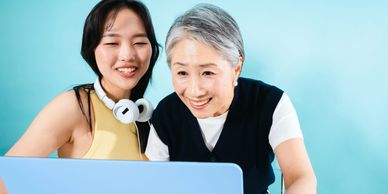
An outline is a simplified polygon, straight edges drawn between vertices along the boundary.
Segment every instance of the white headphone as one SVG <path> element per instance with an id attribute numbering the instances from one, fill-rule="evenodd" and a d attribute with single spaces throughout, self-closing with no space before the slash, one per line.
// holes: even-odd
<path id="1" fill-rule="evenodd" d="M 149 120 L 152 116 L 153 108 L 152 104 L 147 100 L 143 98 L 139 99 L 134 103 L 134 102 L 128 99 L 122 99 L 120 100 L 116 103 L 107 96 L 102 87 L 98 78 L 97 79 L 94 83 L 94 88 L 98 97 L 108 108 L 112 110 L 114 117 L 121 122 L 125 124 L 128 124 L 137 121 L 141 122 L 145 122 Z M 144 110 L 140 113 L 138 106 L 142 106 Z"/>

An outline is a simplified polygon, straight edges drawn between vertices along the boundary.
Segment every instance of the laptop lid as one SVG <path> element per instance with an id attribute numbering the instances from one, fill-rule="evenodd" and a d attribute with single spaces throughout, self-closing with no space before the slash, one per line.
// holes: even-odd
<path id="1" fill-rule="evenodd" d="M 139 161 L 101 160 L 71 159 L 45 158 L 15 157 L 0 157 L 0 176 L 3 180 L 7 191 L 13 194 L 22 194 L 26 193 L 41 194 L 49 193 L 64 194 L 90 193 L 97 194 L 120 194 L 122 193 L 147 194 L 243 194 L 243 189 L 242 172 L 238 165 L 229 163 L 210 163 L 188 162 L 161 162 Z"/>

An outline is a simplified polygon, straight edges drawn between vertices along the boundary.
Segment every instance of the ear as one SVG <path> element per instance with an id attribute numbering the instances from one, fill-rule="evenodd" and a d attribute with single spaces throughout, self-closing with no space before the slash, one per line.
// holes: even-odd
<path id="1" fill-rule="evenodd" d="M 244 60 L 242 56 L 241 57 L 240 55 L 238 64 L 234 69 L 234 75 L 235 77 L 234 82 L 237 82 L 238 78 L 240 75 L 242 70 L 243 62 Z"/>

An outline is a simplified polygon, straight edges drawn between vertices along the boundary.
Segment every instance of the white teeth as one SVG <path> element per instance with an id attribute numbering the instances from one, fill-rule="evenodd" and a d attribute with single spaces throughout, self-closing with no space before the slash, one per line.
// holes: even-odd
<path id="1" fill-rule="evenodd" d="M 191 101 L 191 103 L 196 106 L 201 106 L 209 102 L 207 101 L 209 100 L 204 100 L 206 101 L 198 101 L 200 102 L 196 101 L 197 102 Z"/>
<path id="2" fill-rule="evenodd" d="M 123 73 L 129 73 L 134 71 L 137 69 L 135 67 L 132 67 L 128 68 L 118 68 L 117 70 Z"/>

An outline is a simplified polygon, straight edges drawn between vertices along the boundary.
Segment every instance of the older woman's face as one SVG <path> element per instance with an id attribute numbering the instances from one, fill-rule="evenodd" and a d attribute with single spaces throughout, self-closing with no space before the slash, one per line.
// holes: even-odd
<path id="1" fill-rule="evenodd" d="M 176 44 L 171 51 L 171 67 L 173 83 L 176 92 L 179 97 L 190 110 L 195 117 L 200 118 L 205 118 L 218 116 L 224 113 L 228 110 L 233 98 L 234 92 L 234 84 L 236 81 L 241 70 L 241 63 L 236 67 L 232 67 L 229 61 L 228 61 L 214 49 L 206 45 L 194 40 L 184 39 Z"/>

